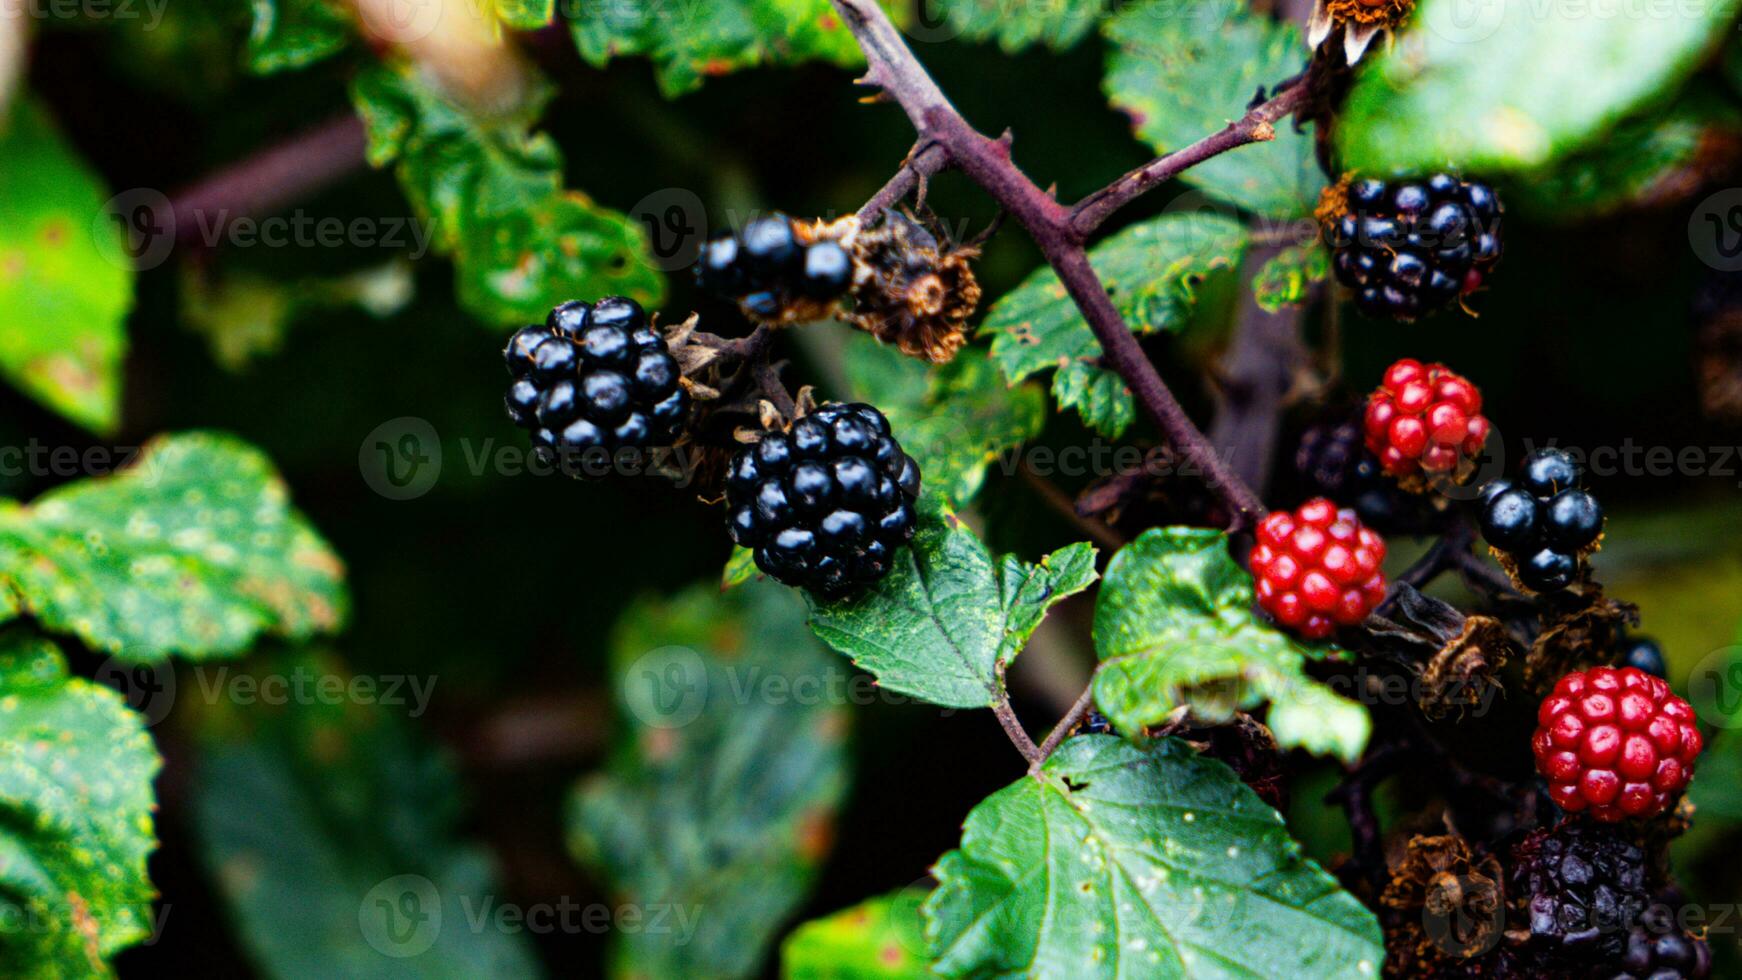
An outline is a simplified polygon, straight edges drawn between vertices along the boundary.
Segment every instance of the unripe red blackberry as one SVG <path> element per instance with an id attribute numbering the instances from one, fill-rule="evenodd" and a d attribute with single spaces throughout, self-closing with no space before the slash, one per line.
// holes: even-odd
<path id="1" fill-rule="evenodd" d="M 1482 398 L 1478 388 L 1440 363 L 1425 365 L 1413 359 L 1401 359 L 1386 371 L 1382 384 L 1369 396 L 1363 423 L 1366 447 L 1377 457 L 1384 470 L 1411 488 L 1427 486 L 1424 478 L 1467 479 L 1490 434 L 1490 422 L 1481 414 Z"/>
<path id="2" fill-rule="evenodd" d="M 1538 772 L 1547 780 L 1551 799 L 1568 812 L 1587 812 L 1598 821 L 1613 822 L 1627 818 L 1648 818 L 1662 812 L 1686 788 L 1703 743 L 1690 704 L 1672 693 L 1665 681 L 1632 667 L 1597 667 L 1563 676 L 1539 707 L 1538 725 L 1531 744 Z"/>
<path id="3" fill-rule="evenodd" d="M 1380 567 L 1387 551 L 1383 538 L 1363 525 L 1352 509 L 1339 510 L 1330 500 L 1318 497 L 1292 512 L 1271 512 L 1258 526 L 1257 544 L 1249 558 L 1257 604 L 1282 627 L 1306 639 L 1323 639 L 1338 627 L 1359 624 L 1386 598 L 1387 584 Z"/>

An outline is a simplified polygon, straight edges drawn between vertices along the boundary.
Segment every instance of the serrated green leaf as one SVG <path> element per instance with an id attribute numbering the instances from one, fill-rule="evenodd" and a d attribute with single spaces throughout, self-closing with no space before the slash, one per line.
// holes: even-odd
<path id="1" fill-rule="evenodd" d="M 1411 27 L 1390 51 L 1377 51 L 1365 61 L 1337 125 L 1337 140 L 1347 167 L 1370 174 L 1421 173 L 1451 165 L 1488 177 L 1538 169 L 1565 154 L 1594 145 L 1621 120 L 1658 102 L 1684 81 L 1736 18 L 1736 3 L 1666 4 L 1633 16 L 1605 15 L 1573 0 L 1539 3 L 1509 0 L 1473 8 L 1462 0 L 1422 0 Z"/>
<path id="2" fill-rule="evenodd" d="M 862 334 L 854 334 L 844 359 L 854 398 L 875 404 L 888 416 L 895 436 L 920 465 L 925 485 L 942 493 L 954 506 L 965 506 L 980 492 L 989 465 L 998 457 L 1036 436 L 1045 425 L 1045 394 L 1037 385 L 1021 384 L 1008 388 L 982 345 L 963 349 L 950 363 L 934 369 Z"/>
<path id="3" fill-rule="evenodd" d="M 120 367 L 126 348 L 125 319 L 133 300 L 133 272 L 122 247 L 120 228 L 104 214 L 109 193 L 51 124 L 44 110 L 33 100 L 23 98 L 11 106 L 0 133 L 0 207 L 0 304 L 7 312 L 6 326 L 0 330 L 0 373 L 39 402 L 76 423 L 105 435 L 119 426 Z"/>
<path id="4" fill-rule="evenodd" d="M 1381 931 L 1374 916 L 1301 852 L 1278 815 L 1226 766 L 1168 738 L 1142 748 L 1107 735 L 1086 735 L 1065 741 L 1041 769 L 988 797 L 967 816 L 961 848 L 943 855 L 933 870 L 940 883 L 924 906 L 936 973 L 946 977 L 1194 978 L 1327 978 L 1379 977 L 1383 950 Z"/>
<path id="5" fill-rule="evenodd" d="M 828 0 L 708 0 L 704 3 L 617 3 L 589 5 L 581 15 L 570 19 L 570 29 L 582 58 L 599 67 L 617 57 L 646 56 L 653 62 L 661 88 L 669 98 L 700 87 L 704 79 L 764 64 L 786 64 L 815 59 L 851 67 L 863 61 L 859 49 Z"/>
<path id="6" fill-rule="evenodd" d="M 299 639 L 338 628 L 348 606 L 341 561 L 289 502 L 285 484 L 260 452 L 229 436 L 198 432 L 162 437 L 146 445 L 131 466 L 111 476 L 83 480 L 46 493 L 27 506 L 0 499 L 0 587 L 11 594 L 16 610 L 30 613 L 47 628 L 76 635 L 92 648 L 138 661 L 159 661 L 173 653 L 199 658 L 239 654 L 264 633 Z"/>
<path id="7" fill-rule="evenodd" d="M 338 53 L 348 46 L 356 28 L 354 17 L 345 5 L 327 0 L 251 0 L 252 20 L 245 53 L 245 62 L 249 71 L 262 75 L 305 67 Z"/>
<path id="8" fill-rule="evenodd" d="M 231 912 L 241 943 L 262 973 L 274 977 L 421 978 L 515 978 L 541 975 L 526 933 L 502 928 L 494 917 L 508 901 L 485 849 L 460 837 L 459 783 L 448 760 L 414 738 L 400 714 L 423 710 L 416 684 L 427 681 L 421 698 L 433 691 L 434 675 L 387 688 L 387 678 L 354 678 L 337 658 L 319 651 L 297 650 L 251 660 L 247 668 L 218 667 L 209 681 L 223 695 L 199 707 L 200 751 L 192 770 L 192 813 L 200 857 Z M 348 694 L 364 679 L 379 682 L 368 698 Z"/>
<path id="9" fill-rule="evenodd" d="M 1189 705 L 1195 715 L 1215 721 L 1269 702 L 1268 723 L 1280 746 L 1304 748 L 1316 754 L 1333 754 L 1351 763 L 1360 757 L 1371 729 L 1366 709 L 1304 675 L 1304 662 L 1324 656 L 1322 651 L 1299 643 L 1260 620 L 1254 612 L 1251 576 L 1231 559 L 1224 532 L 1174 526 L 1147 531 L 1112 557 L 1097 601 L 1093 633 L 1101 664 L 1093 683 L 1096 705 L 1121 732 L 1133 733 L 1162 721 L 1179 705 Z"/>
<path id="10" fill-rule="evenodd" d="M 1329 272 L 1329 263 L 1327 251 L 1316 242 L 1310 245 L 1290 246 L 1267 261 L 1254 276 L 1252 287 L 1259 307 L 1268 313 L 1276 313 L 1286 306 L 1300 306 L 1308 300 L 1313 285 L 1325 280 Z"/>
<path id="11" fill-rule="evenodd" d="M 1112 45 L 1104 87 L 1113 105 L 1132 117 L 1136 134 L 1160 154 L 1179 149 L 1220 130 L 1243 115 L 1258 89 L 1299 73 L 1305 60 L 1297 28 L 1250 11 L 1241 0 L 1202 0 L 1188 4 L 1151 0 L 1128 7 L 1106 22 L 1104 31 Z M 1212 197 L 1269 219 L 1293 219 L 1310 215 L 1325 182 L 1314 155 L 1311 135 L 1286 122 L 1276 125 L 1274 139 L 1242 147 L 1203 162 L 1182 174 L 1180 178 Z"/>
<path id="12" fill-rule="evenodd" d="M 810 626 L 825 642 L 877 677 L 880 686 L 934 704 L 962 708 L 990 707 L 1002 696 L 1002 669 L 1016 657 L 1053 604 L 1088 587 L 1096 580 L 1095 549 L 1085 542 L 1067 546 L 1030 565 L 1011 555 L 995 562 L 981 541 L 937 495 L 927 494 L 921 500 L 919 526 L 913 542 L 899 554 L 889 575 L 859 595 L 828 603 L 811 598 Z"/>
<path id="13" fill-rule="evenodd" d="M 921 906 L 928 893 L 920 888 L 907 888 L 880 896 L 820 919 L 810 921 L 796 928 L 782 946 L 782 980 L 922 980 L 935 976 L 930 972 Z"/>
<path id="14" fill-rule="evenodd" d="M 146 858 L 156 846 L 152 781 L 162 763 L 139 715 L 113 690 L 67 674 L 66 660 L 52 642 L 15 627 L 0 636 L 0 960 L 8 977 L 31 978 L 111 976 L 108 958 L 153 934 L 153 888 L 147 876 Z"/>
<path id="15" fill-rule="evenodd" d="M 934 0 L 928 6 L 943 17 L 940 23 L 916 26 L 910 33 L 924 40 L 958 37 L 974 41 L 996 40 L 1003 50 L 1014 53 L 1039 43 L 1060 51 L 1074 47 L 1093 28 L 1106 8 L 1100 0 L 1040 0 L 1012 3 L 1007 0 Z"/>
<path id="16" fill-rule="evenodd" d="M 1623 122 L 1601 142 L 1560 159 L 1544 171 L 1507 185 L 1506 206 L 1541 220 L 1564 222 L 1590 219 L 1635 206 L 1669 203 L 1698 189 L 1708 175 L 1701 172 L 1714 148 L 1734 144 L 1742 133 L 1742 116 L 1733 103 L 1708 87 L 1692 88 L 1666 112 L 1651 112 Z"/>
<path id="17" fill-rule="evenodd" d="M 549 136 L 529 132 L 550 92 L 541 87 L 515 112 L 489 120 L 474 117 L 442 95 L 407 65 L 379 65 L 362 72 L 352 86 L 353 99 L 368 128 L 368 158 L 377 167 L 393 164 L 403 190 L 420 218 L 429 223 L 433 246 L 454 257 L 458 275 L 457 292 L 463 307 L 492 324 L 502 326 L 540 321 L 550 308 L 568 299 L 626 295 L 652 307 L 664 296 L 664 280 L 649 259 L 644 231 L 624 214 L 599 206 L 580 193 L 562 188 L 562 155 Z"/>
<path id="18" fill-rule="evenodd" d="M 1169 213 L 1127 228 L 1091 249 L 1090 260 L 1129 326 L 1140 336 L 1160 332 L 1180 334 L 1201 323 L 1199 300 L 1214 278 L 1232 282 L 1248 243 L 1247 229 L 1231 217 L 1210 213 Z M 1118 375 L 1100 365 L 1101 349 L 1088 325 L 1050 267 L 1039 270 L 991 307 L 980 330 L 993 335 L 991 353 L 1011 385 L 1045 370 L 1054 370 L 1053 393 L 1061 408 L 1075 408 L 1088 425 L 1113 439 L 1121 435 L 1136 415 L 1131 395 Z"/>
<path id="19" fill-rule="evenodd" d="M 749 584 L 723 592 L 705 583 L 669 600 L 639 602 L 620 619 L 611 646 L 624 729 L 607 770 L 583 781 L 571 799 L 568 817 L 570 851 L 605 878 L 620 901 L 667 910 L 667 929 L 618 933 L 610 959 L 616 976 L 717 978 L 755 974 L 784 919 L 800 905 L 827 852 L 834 817 L 848 784 L 848 699 L 837 694 L 848 679 L 808 633 L 792 590 L 770 584 Z"/>

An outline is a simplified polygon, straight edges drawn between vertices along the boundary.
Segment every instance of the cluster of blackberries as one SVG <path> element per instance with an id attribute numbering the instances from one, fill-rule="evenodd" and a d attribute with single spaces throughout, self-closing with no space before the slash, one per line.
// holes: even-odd
<path id="1" fill-rule="evenodd" d="M 1501 256 L 1500 221 L 1502 206 L 1489 186 L 1439 173 L 1424 181 L 1358 180 L 1347 188 L 1346 199 L 1328 213 L 1326 232 L 1333 251 L 1333 269 L 1340 282 L 1355 290 L 1356 305 L 1366 315 L 1410 320 L 1477 289 Z"/>
<path id="2" fill-rule="evenodd" d="M 791 218 L 777 213 L 748 222 L 739 234 L 717 236 L 704 247 L 696 272 L 698 284 L 708 291 L 737 300 L 746 315 L 763 320 L 777 319 L 796 299 L 828 304 L 845 295 L 855 277 L 852 257 L 841 243 L 827 238 L 803 242 Z"/>
<path id="3" fill-rule="evenodd" d="M 574 300 L 552 309 L 545 324 L 524 327 L 511 337 L 504 353 L 507 367 L 514 380 L 505 399 L 508 416 L 517 425 L 531 430 L 535 452 L 548 462 L 589 454 L 670 445 L 684 427 L 690 404 L 677 362 L 639 304 L 627 298 L 610 297 L 591 305 Z"/>
<path id="4" fill-rule="evenodd" d="M 1594 497 L 1580 487 L 1580 470 L 1570 455 L 1558 449 L 1543 449 L 1527 458 L 1519 481 L 1495 480 L 1482 487 L 1480 527 L 1486 542 L 1511 559 L 1519 583 L 1534 592 L 1547 593 L 1564 589 L 1576 580 L 1584 554 L 1595 545 L 1603 530 L 1603 510 Z"/>
<path id="5" fill-rule="evenodd" d="M 788 585 L 805 587 L 825 598 L 838 598 L 889 573 L 896 550 L 912 538 L 916 524 L 914 505 L 920 486 L 920 470 L 892 435 L 885 415 L 869 405 L 830 403 L 796 420 L 787 431 L 770 431 L 735 455 L 727 473 L 726 497 L 729 530 L 736 544 L 753 549 L 755 563 L 763 572 Z"/>

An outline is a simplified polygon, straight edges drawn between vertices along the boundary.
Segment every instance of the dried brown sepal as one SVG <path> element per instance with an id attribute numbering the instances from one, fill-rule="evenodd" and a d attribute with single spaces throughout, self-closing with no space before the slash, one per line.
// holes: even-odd
<path id="1" fill-rule="evenodd" d="M 879 223 L 859 229 L 846 243 L 854 260 L 853 308 L 845 317 L 849 322 L 908 355 L 946 364 L 967 341 L 967 324 L 977 309 L 982 293 L 970 263 L 980 254 L 976 247 L 941 243 L 939 238 L 910 217 L 894 211 L 885 211 Z"/>
<path id="2" fill-rule="evenodd" d="M 1591 595 L 1601 595 L 1601 587 L 1589 578 L 1590 569 L 1587 560 L 1601 549 L 1606 534 L 1600 532 L 1596 539 L 1577 553 L 1579 565 L 1578 578 L 1564 590 L 1558 590 L 1552 594 Z M 1520 576 L 1518 562 L 1511 554 L 1490 545 L 1488 551 L 1506 574 L 1515 590 L 1526 596 L 1544 595 L 1527 586 Z"/>
<path id="3" fill-rule="evenodd" d="M 1592 665 L 1612 662 L 1617 629 L 1623 625 L 1636 626 L 1640 623 L 1637 605 L 1606 597 L 1593 582 L 1586 590 L 1576 596 L 1580 604 L 1557 609 L 1536 639 L 1525 661 L 1525 680 L 1533 691 L 1544 692 L 1566 673 Z"/>
<path id="4" fill-rule="evenodd" d="M 1435 720 L 1489 700 L 1491 691 L 1501 686 L 1498 676 L 1507 661 L 1517 654 L 1517 645 L 1501 621 L 1485 616 L 1467 616 L 1449 604 L 1423 594 L 1406 583 L 1398 583 L 1387 616 L 1370 616 L 1364 632 L 1365 653 L 1383 656 L 1420 675 L 1420 683 L 1412 686 L 1424 715 Z"/>
<path id="5" fill-rule="evenodd" d="M 1353 179 L 1353 174 L 1345 173 L 1335 183 L 1323 188 L 1314 211 L 1314 218 L 1322 226 L 1330 225 L 1349 213 L 1348 193 Z"/>
<path id="6" fill-rule="evenodd" d="M 1470 616 L 1465 622 L 1463 630 L 1430 659 L 1422 673 L 1420 708 L 1428 718 L 1437 720 L 1455 711 L 1461 715 L 1468 707 L 1485 703 L 1489 690 L 1502 687 L 1497 675 L 1515 650 L 1509 633 L 1500 621 L 1487 616 Z"/>
<path id="7" fill-rule="evenodd" d="M 1399 914 L 1387 917 L 1385 975 L 1394 977 L 1477 976 L 1486 975 L 1474 962 L 1500 945 L 1504 938 L 1506 902 L 1502 868 L 1494 855 L 1478 856 L 1464 838 L 1451 834 L 1434 836 L 1417 835 L 1410 839 L 1401 857 L 1392 863 L 1391 877 L 1378 902 Z"/>

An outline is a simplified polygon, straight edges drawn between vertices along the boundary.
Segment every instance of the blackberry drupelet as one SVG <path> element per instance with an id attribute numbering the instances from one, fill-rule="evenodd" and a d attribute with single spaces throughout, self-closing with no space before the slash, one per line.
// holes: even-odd
<path id="1" fill-rule="evenodd" d="M 1354 290 L 1357 307 L 1369 316 L 1411 320 L 1479 289 L 1501 256 L 1501 203 L 1488 185 L 1438 173 L 1424 181 L 1359 180 L 1348 186 L 1329 189 L 1320 213 L 1333 254 L 1332 268 L 1340 282 Z"/>
<path id="2" fill-rule="evenodd" d="M 1519 481 L 1494 480 L 1482 488 L 1480 526 L 1484 539 L 1507 559 L 1518 582 L 1536 593 L 1551 593 L 1567 588 L 1578 577 L 1584 556 L 1596 548 L 1603 529 L 1603 510 L 1594 497 L 1580 486 L 1580 471 L 1569 455 L 1558 449 L 1543 449 L 1528 457 Z"/>
<path id="3" fill-rule="evenodd" d="M 770 431 L 735 455 L 727 473 L 728 527 L 735 543 L 752 549 L 757 567 L 780 582 L 809 589 L 823 598 L 838 598 L 882 578 L 890 570 L 896 550 L 912 539 L 916 524 L 914 505 L 922 479 L 916 462 L 902 450 L 882 412 L 869 405 L 830 403 L 793 422 L 788 431 Z"/>
<path id="4" fill-rule="evenodd" d="M 1612 980 L 1705 980 L 1711 973 L 1711 951 L 1706 942 L 1683 931 L 1672 921 L 1651 921 L 1658 918 L 1669 920 L 1668 916 L 1653 916 L 1650 910 L 1629 930 L 1619 962 L 1597 975 Z"/>
<path id="5" fill-rule="evenodd" d="M 1620 645 L 1622 666 L 1632 667 L 1655 677 L 1663 678 L 1667 677 L 1667 665 L 1665 656 L 1659 644 L 1649 636 L 1623 636 Z"/>
<path id="6" fill-rule="evenodd" d="M 638 303 L 627 298 L 609 297 L 592 304 L 572 301 L 552 309 L 545 324 L 525 327 L 511 337 L 503 354 L 513 380 L 505 400 L 508 417 L 517 425 L 532 430 L 535 452 L 548 461 L 582 455 L 670 445 L 682 431 L 691 404 L 676 361 Z"/>

